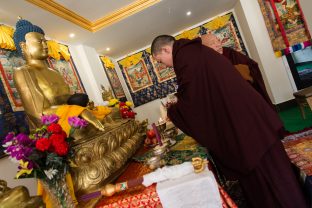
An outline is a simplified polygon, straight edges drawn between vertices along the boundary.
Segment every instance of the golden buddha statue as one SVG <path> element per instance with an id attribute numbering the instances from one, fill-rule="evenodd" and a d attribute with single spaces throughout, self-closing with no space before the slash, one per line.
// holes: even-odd
<path id="1" fill-rule="evenodd" d="M 107 91 L 103 85 L 101 85 L 102 93 L 102 97 L 103 101 L 108 101 L 115 98 L 114 97 L 111 87 L 110 89 L 109 87 Z"/>
<path id="2" fill-rule="evenodd" d="M 74 140 L 75 157 L 71 171 L 73 176 L 74 188 L 77 195 L 88 193 L 100 187 L 110 180 L 115 178 L 127 161 L 132 155 L 141 143 L 147 125 L 146 121 L 141 123 L 132 119 L 121 119 L 119 109 L 115 108 L 111 109 L 111 114 L 100 120 L 92 110 L 102 109 L 109 107 L 99 106 L 95 107 L 91 102 L 89 106 L 85 108 L 79 115 L 90 123 L 86 128 L 76 131 L 73 136 Z M 62 76 L 54 70 L 48 68 L 46 60 L 48 56 L 47 46 L 43 30 L 36 26 L 25 20 L 19 20 L 16 25 L 16 30 L 14 34 L 14 39 L 16 47 L 26 60 L 26 64 L 18 68 L 14 71 L 14 80 L 16 88 L 21 98 L 29 123 L 31 129 L 41 126 L 40 118 L 42 114 L 51 114 L 57 112 L 59 108 L 69 105 L 68 100 L 74 96 L 70 94 L 69 87 L 65 82 Z"/>
<path id="3" fill-rule="evenodd" d="M 27 33 L 13 36 L 16 41 L 18 50 L 21 51 L 26 61 L 26 65 L 17 68 L 14 72 L 14 82 L 22 101 L 29 123 L 30 129 L 34 129 L 41 125 L 40 118 L 43 114 L 49 114 L 56 113 L 57 107 L 67 103 L 68 98 L 71 96 L 69 87 L 65 82 L 62 76 L 57 71 L 50 69 L 47 65 L 48 49 L 46 41 L 44 37 L 44 32 L 38 27 L 34 27 L 38 30 L 33 32 L 23 31 L 19 33 Z M 87 110 L 85 110 L 79 115 L 100 130 L 103 131 L 105 126 L 94 116 Z M 26 21 L 27 20 L 21 20 L 16 24 L 22 28 Z M 16 40 L 18 36 L 22 40 Z M 17 29 L 16 35 L 19 30 Z M 18 24 L 19 22 L 23 23 Z"/>
<path id="4" fill-rule="evenodd" d="M 34 208 L 32 207 L 40 208 L 44 208 L 45 204 L 43 202 L 41 197 L 39 196 L 30 197 L 29 193 L 26 187 L 22 186 L 18 186 L 12 189 L 8 187 L 6 181 L 2 180 L 0 180 L 0 208 L 11 208 L 15 207 L 24 208 Z"/>

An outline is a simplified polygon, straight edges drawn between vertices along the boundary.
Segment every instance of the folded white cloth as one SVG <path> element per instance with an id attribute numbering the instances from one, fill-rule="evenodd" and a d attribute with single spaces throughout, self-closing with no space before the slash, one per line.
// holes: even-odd
<path id="1" fill-rule="evenodd" d="M 161 182 L 157 183 L 156 191 L 164 208 L 222 208 L 222 202 L 219 191 L 217 183 L 212 172 L 207 169 L 202 172 L 197 174 L 193 172 L 187 175 L 174 179 L 168 180 Z"/>
<path id="2" fill-rule="evenodd" d="M 142 184 L 147 187 L 148 186 L 153 185 L 151 184 L 156 183 L 167 180 L 172 179 L 178 178 L 189 174 L 194 172 L 194 170 L 193 166 L 191 162 L 185 162 L 181 164 L 173 166 L 166 166 L 162 168 L 160 168 L 153 172 L 145 175 L 143 177 L 143 182 Z"/>

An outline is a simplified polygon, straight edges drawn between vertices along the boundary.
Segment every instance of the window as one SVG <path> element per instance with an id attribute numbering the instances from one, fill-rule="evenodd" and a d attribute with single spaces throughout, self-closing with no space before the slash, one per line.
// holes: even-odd
<path id="1" fill-rule="evenodd" d="M 312 47 L 308 47 L 304 49 L 293 53 L 286 56 L 290 69 L 296 85 L 297 89 L 300 90 L 307 87 L 312 86 Z"/>

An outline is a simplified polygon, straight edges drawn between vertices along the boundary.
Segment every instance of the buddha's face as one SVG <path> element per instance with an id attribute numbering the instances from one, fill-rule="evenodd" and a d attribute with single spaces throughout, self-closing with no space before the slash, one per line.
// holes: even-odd
<path id="1" fill-rule="evenodd" d="M 26 34 L 25 39 L 26 40 L 25 47 L 22 47 L 24 51 L 24 54 L 30 58 L 30 59 L 34 59 L 38 60 L 45 59 L 48 57 L 48 48 L 45 37 L 41 34 L 36 32 L 31 32 Z"/>

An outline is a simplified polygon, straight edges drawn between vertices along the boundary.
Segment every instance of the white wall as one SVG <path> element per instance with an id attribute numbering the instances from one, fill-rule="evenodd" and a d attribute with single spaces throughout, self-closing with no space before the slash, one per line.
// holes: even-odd
<path id="1" fill-rule="evenodd" d="M 109 82 L 105 73 L 100 59 L 97 53 L 94 48 L 91 48 L 87 46 L 81 45 L 73 45 L 68 47 L 72 57 L 84 86 L 87 94 L 88 94 L 89 98 L 99 105 L 103 103 L 101 92 L 101 85 L 103 85 L 106 89 L 110 86 Z"/>
<path id="2" fill-rule="evenodd" d="M 36 180 L 32 178 L 26 179 L 14 179 L 15 176 L 17 172 L 18 168 L 16 167 L 19 165 L 14 163 L 7 157 L 0 159 L 0 179 L 7 181 L 8 185 L 8 187 L 12 188 L 18 186 L 23 186 L 27 187 L 30 193 L 31 196 L 36 195 L 37 191 L 37 185 Z"/>
<path id="3" fill-rule="evenodd" d="M 292 87 L 286 71 L 286 66 L 285 66 L 282 58 L 276 58 L 274 54 L 272 46 L 270 40 L 260 8 L 257 0 L 240 0 L 235 7 L 235 11 L 238 17 L 240 23 L 243 24 L 242 31 L 247 41 L 248 46 L 251 48 L 250 52 L 252 57 L 258 62 L 262 70 L 264 78 L 271 94 L 273 103 L 277 104 L 293 99 L 292 95 L 294 91 Z"/>
<path id="4" fill-rule="evenodd" d="M 310 33 L 312 32 L 312 1 L 310 0 L 300 0 L 300 4 L 301 6 L 306 19 L 308 27 L 309 27 Z"/>

